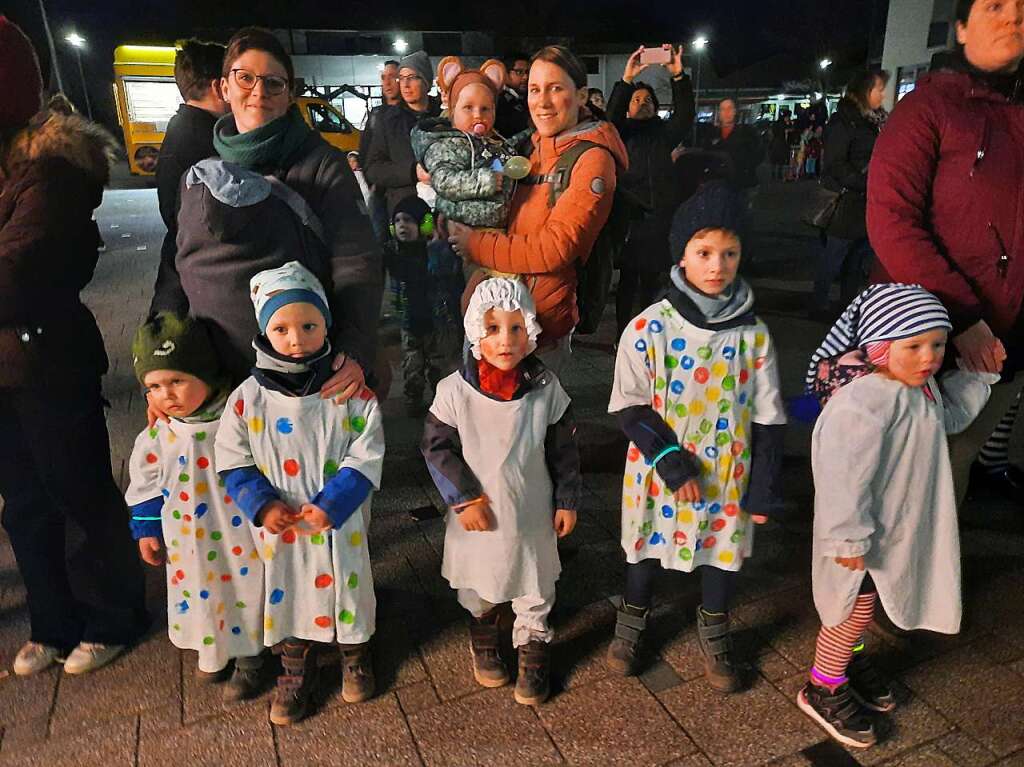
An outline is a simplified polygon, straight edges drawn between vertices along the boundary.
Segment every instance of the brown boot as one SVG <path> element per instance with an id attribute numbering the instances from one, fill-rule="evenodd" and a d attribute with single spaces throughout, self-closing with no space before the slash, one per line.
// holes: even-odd
<path id="1" fill-rule="evenodd" d="M 729 693 L 737 691 L 741 685 L 740 675 L 732 660 L 732 646 L 728 613 L 706 613 L 701 605 L 697 610 L 697 624 L 699 645 L 704 661 L 706 678 L 713 688 L 721 692 Z"/>
<path id="2" fill-rule="evenodd" d="M 314 643 L 305 640 L 287 639 L 274 651 L 280 653 L 283 670 L 277 681 L 273 695 L 270 713 L 270 720 L 274 725 L 285 726 L 290 725 L 304 718 L 319 680 L 319 669 L 316 659 L 316 649 Z"/>
<path id="3" fill-rule="evenodd" d="M 473 662 L 474 679 L 482 686 L 488 688 L 502 687 L 508 683 L 510 678 L 507 668 L 500 655 L 499 648 L 499 608 L 495 607 L 478 618 L 471 618 L 470 628 L 471 650 Z"/>
<path id="4" fill-rule="evenodd" d="M 615 634 L 608 649 L 606 660 L 608 667 L 613 671 L 625 676 L 634 676 L 639 672 L 640 664 L 639 646 L 642 634 L 646 627 L 648 609 L 629 606 L 620 598 L 618 606 Z"/>
<path id="5" fill-rule="evenodd" d="M 538 705 L 546 701 L 550 693 L 550 655 L 548 643 L 538 640 L 531 640 L 529 643 L 518 648 L 518 676 L 514 691 L 514 697 L 517 703 L 525 705 Z"/>
<path id="6" fill-rule="evenodd" d="M 361 644 L 341 645 L 343 678 L 342 685 L 342 699 L 348 703 L 360 703 L 372 697 L 375 691 L 375 679 L 372 663 L 372 656 L 369 641 Z"/>

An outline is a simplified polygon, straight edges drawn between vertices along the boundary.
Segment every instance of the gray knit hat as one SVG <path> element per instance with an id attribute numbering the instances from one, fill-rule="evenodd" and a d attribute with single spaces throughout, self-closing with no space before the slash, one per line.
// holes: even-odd
<path id="1" fill-rule="evenodd" d="M 407 55 L 400 60 L 399 69 L 408 68 L 415 70 L 417 74 L 429 89 L 433 82 L 434 76 L 433 68 L 428 54 L 421 50 Z"/>

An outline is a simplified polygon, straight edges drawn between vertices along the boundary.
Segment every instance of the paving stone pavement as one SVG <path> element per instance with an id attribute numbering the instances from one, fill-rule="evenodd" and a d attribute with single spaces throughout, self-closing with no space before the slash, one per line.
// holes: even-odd
<path id="1" fill-rule="evenodd" d="M 608 322 L 596 337 L 581 339 L 565 381 L 579 415 L 586 467 L 586 501 L 577 531 L 562 546 L 564 566 L 555 613 L 555 695 L 536 709 L 515 705 L 510 689 L 482 690 L 471 679 L 466 621 L 440 571 L 444 524 L 439 517 L 418 522 L 407 512 L 420 506 L 443 508 L 417 452 L 420 424 L 404 416 L 396 372 L 395 396 L 384 403 L 388 449 L 382 490 L 375 499 L 370 537 L 380 607 L 375 652 L 380 694 L 370 703 L 350 707 L 340 700 L 338 668 L 330 666 L 316 715 L 293 728 L 275 728 L 267 722 L 268 696 L 231 708 L 222 706 L 218 689 L 194 681 L 195 654 L 174 649 L 167 640 L 161 576 L 150 571 L 149 596 L 156 622 L 150 635 L 117 663 L 81 679 L 67 677 L 56 669 L 29 679 L 0 678 L 0 765 L 60 766 L 255 765 L 675 765 L 886 765 L 912 767 L 1024 765 L 1024 544 L 1016 510 L 993 498 L 974 501 L 963 535 L 966 614 L 960 637 L 900 636 L 874 626 L 867 641 L 883 667 L 894 676 L 903 706 L 882 724 L 887 735 L 877 748 L 855 755 L 833 744 L 796 709 L 794 699 L 813 651 L 817 622 L 809 592 L 809 429 L 796 423 L 787 435 L 787 518 L 760 529 L 753 558 L 743 572 L 734 615 L 738 649 L 749 665 L 748 689 L 730 697 L 712 692 L 703 681 L 693 617 L 700 591 L 692 578 L 666 573 L 651 620 L 652 666 L 637 679 L 610 676 L 602 660 L 615 623 L 610 598 L 622 588 L 623 557 L 618 545 L 620 475 L 623 456 L 614 421 L 604 413 L 611 381 L 611 330 Z M 153 190 L 109 190 L 97 217 L 108 244 L 86 297 L 103 330 L 112 364 L 106 382 L 114 477 L 126 484 L 125 461 L 145 415 L 128 354 L 131 333 L 147 310 L 162 234 Z M 786 395 L 798 393 L 807 355 L 823 333 L 823 326 L 801 319 L 808 286 L 807 241 L 789 253 L 784 243 L 800 236 L 789 231 L 762 238 L 753 271 L 761 314 L 771 326 L 780 350 Z M 28 634 L 24 595 L 7 540 L 0 537 L 0 655 L 6 666 Z M 807 188 L 773 189 L 760 227 L 771 234 L 773 216 L 786 216 L 786 195 L 807 197 Z M 393 330 L 385 325 L 385 348 L 397 359 Z"/>

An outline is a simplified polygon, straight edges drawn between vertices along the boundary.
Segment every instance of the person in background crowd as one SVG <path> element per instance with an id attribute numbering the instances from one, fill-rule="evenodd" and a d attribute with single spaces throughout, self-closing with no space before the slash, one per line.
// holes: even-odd
<path id="1" fill-rule="evenodd" d="M 834 214 L 823 231 L 824 240 L 815 278 L 812 315 L 832 320 L 830 293 L 833 281 L 840 276 L 842 284 L 840 306 L 847 306 L 863 287 L 872 253 L 867 234 L 866 216 L 868 169 L 875 143 L 886 114 L 881 108 L 888 76 L 885 72 L 863 70 L 852 77 L 834 114 L 825 129 L 821 184 L 841 196 Z"/>
<path id="2" fill-rule="evenodd" d="M 737 103 L 734 99 L 726 98 L 719 103 L 715 123 L 705 137 L 704 148 L 710 151 L 722 152 L 727 158 L 730 171 L 730 182 L 735 189 L 743 191 L 750 197 L 758 184 L 757 169 L 766 156 L 763 145 L 753 126 L 739 124 Z"/>
<path id="3" fill-rule="evenodd" d="M 368 112 L 360 137 L 359 156 L 363 164 L 362 169 L 365 174 L 371 139 L 385 109 L 390 106 L 396 106 L 402 102 L 398 78 L 399 62 L 394 60 L 387 60 L 380 71 L 381 90 L 383 102 Z M 380 242 L 386 242 L 388 234 L 388 213 L 385 197 L 373 186 L 368 206 L 375 235 Z"/>
<path id="4" fill-rule="evenodd" d="M 640 64 L 643 46 L 629 57 L 621 80 L 615 83 L 608 104 L 608 118 L 617 129 L 626 145 L 629 157 L 629 170 L 621 176 L 620 183 L 630 192 L 636 203 L 631 211 L 629 229 L 620 258 L 620 276 L 616 298 L 616 319 L 618 337 L 633 316 L 635 305 L 648 306 L 666 281 L 673 261 L 669 249 L 668 234 L 672 216 L 681 201 L 673 172 L 672 149 L 691 131 L 695 114 L 694 94 L 690 78 L 682 71 L 682 49 L 673 49 L 671 61 L 663 66 L 670 76 L 674 107 L 672 117 L 666 120 L 658 116 L 658 100 L 651 86 L 635 79 L 648 65 Z"/>
<path id="5" fill-rule="evenodd" d="M 784 180 L 786 167 L 789 161 L 789 150 L 787 135 L 789 118 L 788 114 L 784 114 L 771 124 L 769 150 L 769 158 L 772 169 L 772 180 Z"/>
<path id="6" fill-rule="evenodd" d="M 538 341 L 538 356 L 557 376 L 571 358 L 570 337 L 579 319 L 576 295 L 578 261 L 588 256 L 611 211 L 618 172 L 628 166 L 627 150 L 612 124 L 586 120 L 587 79 L 585 68 L 569 50 L 561 46 L 548 46 L 537 53 L 530 67 L 528 104 L 536 130 L 531 157 L 534 183 L 520 182 L 513 197 L 508 233 L 476 229 L 454 222 L 448 223 L 449 239 L 456 253 L 487 269 L 527 276 L 543 333 Z M 584 152 L 576 162 L 567 186 L 552 205 L 549 181 L 545 180 L 558 163 L 560 156 L 582 140 L 599 145 Z"/>
<path id="7" fill-rule="evenodd" d="M 100 383 L 109 363 L 95 319 L 78 295 L 92 279 L 101 240 L 92 213 L 100 204 L 117 143 L 104 130 L 76 115 L 51 114 L 45 121 L 29 123 L 41 107 L 42 79 L 33 45 L 18 27 L 0 15 L 0 186 L 0 431 L 0 494 L 4 502 L 2 519 L 25 587 L 30 621 L 30 639 L 17 653 L 13 668 L 17 675 L 36 674 L 63 660 L 65 673 L 82 674 L 109 663 L 147 629 L 142 572 L 126 524 L 128 513 L 113 477 Z M 67 527 L 78 528 L 85 539 L 68 546 Z"/>
<path id="8" fill-rule="evenodd" d="M 164 289 L 164 283 L 176 281 L 174 262 L 177 251 L 177 217 L 180 204 L 180 188 L 182 176 L 195 163 L 216 154 L 213 144 L 213 132 L 215 121 L 230 109 L 221 92 L 221 72 L 225 50 L 222 45 L 191 39 L 183 42 L 176 55 L 174 67 L 175 82 L 184 102 L 168 123 L 156 170 L 157 191 L 160 213 L 167 230 L 163 242 L 150 316 L 154 316 L 161 310 L 187 314 L 188 304 L 162 305 L 156 300 L 174 297 L 181 299 L 180 295 Z"/>
<path id="9" fill-rule="evenodd" d="M 418 170 L 410 139 L 411 128 L 423 117 L 437 117 L 440 113 L 440 101 L 428 93 L 434 78 L 433 69 L 428 55 L 421 50 L 403 57 L 400 63 L 399 76 L 401 103 L 383 111 L 378 124 L 374 129 L 367 153 L 363 155 L 366 180 L 385 196 L 389 215 L 400 200 L 417 192 L 417 183 L 429 184 L 430 178 L 422 169 Z"/>
<path id="10" fill-rule="evenodd" d="M 498 98 L 495 128 L 500 135 L 507 138 L 516 135 L 530 126 L 530 116 L 527 104 L 527 87 L 530 68 L 530 56 L 517 52 L 503 58 L 507 73 L 506 84 Z"/>
<path id="11" fill-rule="evenodd" d="M 367 184 L 363 171 L 360 164 L 360 156 L 358 151 L 354 150 L 349 152 L 346 156 L 347 161 L 360 188 L 362 194 L 366 212 L 369 213 L 372 197 L 372 192 Z"/>
<path id="12" fill-rule="evenodd" d="M 154 306 L 186 306 L 194 316 L 209 319 L 214 344 L 234 384 L 247 377 L 256 357 L 251 343 L 257 326 L 250 308 L 249 281 L 254 273 L 300 258 L 307 258 L 327 288 L 334 322 L 331 336 L 335 374 L 323 385 L 322 396 L 345 400 L 360 393 L 374 364 L 382 287 L 380 253 L 368 221 L 359 212 L 360 191 L 344 155 L 307 126 L 293 101 L 294 67 L 279 40 L 268 30 L 252 27 L 241 29 L 230 39 L 223 65 L 222 91 L 232 110 L 215 123 L 214 148 L 219 156 L 191 168 L 182 187 L 175 280 L 159 283 L 157 289 L 174 295 L 154 297 Z M 310 212 L 321 230 L 299 224 L 296 206 Z"/>
<path id="13" fill-rule="evenodd" d="M 606 104 L 604 94 L 602 90 L 598 88 L 589 88 L 587 106 L 594 118 L 601 120 L 607 119 L 606 114 Z"/>
<path id="14" fill-rule="evenodd" d="M 1002 373 L 1003 383 L 995 385 L 988 405 L 971 427 L 949 441 L 958 503 L 965 497 L 971 464 L 1024 385 L 1021 369 L 1024 287 L 1024 237 L 1020 236 L 1019 192 L 1024 186 L 1024 108 L 1020 71 L 1024 53 L 1024 10 L 1019 2 L 956 0 L 957 50 L 934 61 L 932 72 L 918 80 L 916 89 L 899 102 L 878 141 L 868 178 L 867 220 L 871 241 L 879 260 L 872 281 L 918 282 L 939 297 L 949 310 L 953 327 L 949 337 L 961 365 L 970 370 Z M 1024 469 L 1024 425 L 1019 418 L 1009 441 L 1010 463 Z"/>

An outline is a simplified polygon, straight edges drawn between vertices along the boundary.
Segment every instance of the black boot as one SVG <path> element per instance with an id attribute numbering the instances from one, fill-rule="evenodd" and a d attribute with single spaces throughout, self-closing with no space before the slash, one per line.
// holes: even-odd
<path id="1" fill-rule="evenodd" d="M 518 648 L 518 676 L 514 692 L 516 702 L 525 705 L 539 705 L 547 699 L 550 693 L 550 655 L 548 643 L 538 640 L 531 640 L 529 643 Z"/>
<path id="2" fill-rule="evenodd" d="M 283 669 L 277 681 L 273 696 L 270 714 L 270 722 L 280 726 L 286 726 L 299 721 L 305 716 L 319 680 L 319 671 L 314 643 L 305 640 L 289 639 L 278 645 Z"/>
<path id="3" fill-rule="evenodd" d="M 481 616 L 471 618 L 470 633 L 474 677 L 481 686 L 488 688 L 502 687 L 509 682 L 509 674 L 507 668 L 500 655 L 499 646 L 499 608 L 495 607 Z"/>
<path id="4" fill-rule="evenodd" d="M 606 658 L 607 665 L 612 671 L 627 676 L 633 676 L 638 673 L 640 666 L 640 654 L 639 649 L 642 633 L 645 629 L 649 609 L 629 606 L 620 598 L 618 605 L 615 634 L 609 647 Z"/>
<path id="5" fill-rule="evenodd" d="M 727 693 L 734 692 L 740 688 L 741 680 L 732 658 L 732 646 L 728 613 L 707 613 L 701 605 L 697 610 L 697 624 L 699 645 L 704 660 L 705 674 L 711 686 L 716 690 Z"/>
<path id="6" fill-rule="evenodd" d="M 892 711 L 896 708 L 897 704 L 892 687 L 877 670 L 863 650 L 854 652 L 847 670 L 851 694 L 867 709 L 882 713 L 887 713 Z"/>
<path id="7" fill-rule="evenodd" d="M 375 678 L 372 665 L 372 657 L 369 641 L 361 644 L 341 645 L 343 677 L 342 686 L 342 699 L 348 703 L 357 703 L 365 701 L 373 696 L 375 689 Z"/>
<path id="8" fill-rule="evenodd" d="M 263 679 L 263 659 L 261 655 L 249 657 L 242 657 L 235 660 L 234 669 L 230 678 L 224 686 L 222 695 L 225 703 L 233 703 L 250 699 L 257 696 L 261 690 Z"/>

